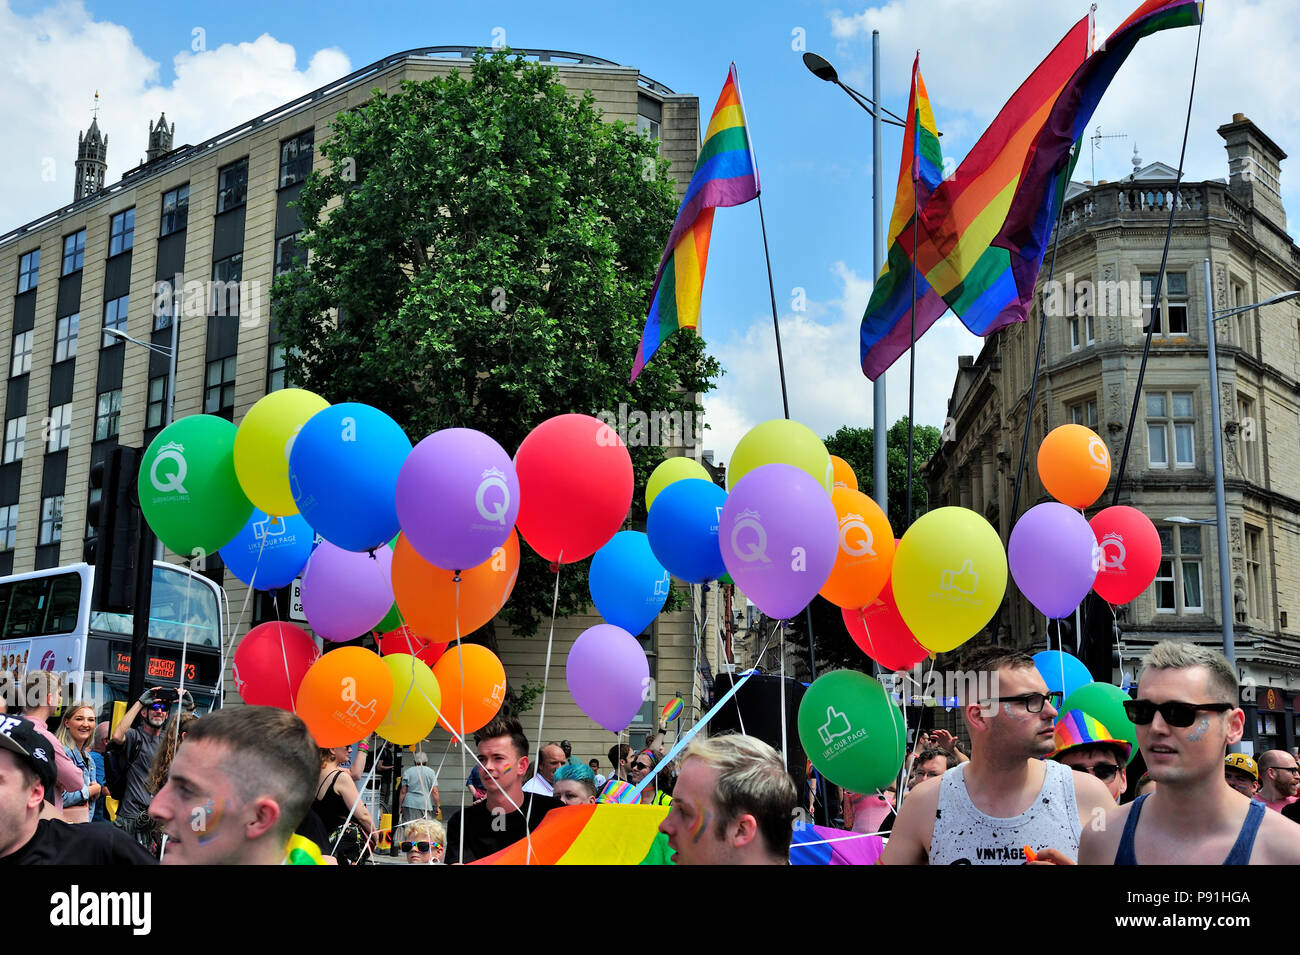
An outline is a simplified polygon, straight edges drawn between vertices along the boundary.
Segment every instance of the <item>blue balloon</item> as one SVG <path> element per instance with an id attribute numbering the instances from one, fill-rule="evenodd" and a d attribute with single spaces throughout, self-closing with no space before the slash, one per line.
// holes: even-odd
<path id="1" fill-rule="evenodd" d="M 670 484 L 656 496 L 648 515 L 647 530 L 650 545 L 657 560 L 676 577 L 690 583 L 700 583 L 718 578 L 726 572 L 718 540 L 720 514 L 728 494 L 720 487 L 703 479 L 683 479 Z"/>
<path id="2" fill-rule="evenodd" d="M 671 575 L 656 560 L 645 533 L 621 530 L 592 557 L 589 573 L 589 589 L 596 608 L 605 621 L 634 635 L 641 633 L 655 618 L 662 609 L 671 585 Z"/>
<path id="3" fill-rule="evenodd" d="M 329 542 L 348 551 L 368 551 L 387 543 L 401 530 L 396 509 L 396 488 L 399 471 L 413 448 L 408 437 L 392 418 L 367 404 L 345 403 L 330 406 L 310 418 L 293 440 L 289 461 L 289 483 L 295 504 L 310 526 Z"/>
<path id="4" fill-rule="evenodd" d="M 1054 650 L 1043 650 L 1033 656 L 1034 665 L 1051 691 L 1062 691 L 1063 700 L 1069 698 L 1076 690 L 1093 682 L 1093 677 L 1084 664 L 1076 657 L 1068 653 Z"/>
<path id="5" fill-rule="evenodd" d="M 237 578 L 257 590 L 273 590 L 286 586 L 294 580 L 304 568 L 313 548 L 315 534 L 305 519 L 298 515 L 274 517 L 255 509 L 250 519 L 237 536 L 219 552 L 226 566 Z"/>

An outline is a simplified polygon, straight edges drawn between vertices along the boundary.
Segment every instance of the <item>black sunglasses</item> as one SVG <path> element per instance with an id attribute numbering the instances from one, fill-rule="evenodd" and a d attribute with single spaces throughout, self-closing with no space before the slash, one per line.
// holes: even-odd
<path id="1" fill-rule="evenodd" d="M 414 848 L 421 852 L 427 852 L 431 849 L 438 849 L 442 847 L 440 843 L 424 841 L 413 842 L 407 841 L 400 844 L 401 851 L 405 852 L 409 852 Z"/>
<path id="2" fill-rule="evenodd" d="M 1084 773 L 1091 773 L 1103 782 L 1109 782 L 1119 771 L 1120 767 L 1116 764 L 1104 763 L 1100 763 L 1090 768 L 1082 766 L 1075 765 L 1071 767 L 1074 771 Z"/>
<path id="3" fill-rule="evenodd" d="M 1053 708 L 1059 711 L 1062 701 L 1062 693 L 1058 691 L 1052 691 L 1047 694 L 1035 693 L 1024 694 L 1018 696 L 994 698 L 980 701 L 984 703 L 996 702 L 1005 703 L 1024 703 L 1027 712 L 1032 714 L 1041 712 L 1045 702 L 1050 702 Z"/>
<path id="4" fill-rule="evenodd" d="M 1159 713 L 1167 724 L 1172 727 L 1184 728 L 1192 725 L 1198 711 L 1225 712 L 1236 708 L 1236 704 L 1230 703 L 1191 704 L 1178 701 L 1169 701 L 1158 704 L 1148 700 L 1124 700 L 1123 707 L 1129 720 L 1136 725 L 1147 725 L 1151 723 L 1155 714 Z"/>

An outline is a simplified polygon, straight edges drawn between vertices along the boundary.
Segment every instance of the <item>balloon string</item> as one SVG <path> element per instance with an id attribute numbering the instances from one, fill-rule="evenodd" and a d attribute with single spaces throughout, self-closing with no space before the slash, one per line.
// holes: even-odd
<path id="1" fill-rule="evenodd" d="M 464 709 L 465 684 L 463 666 L 464 657 L 459 628 L 459 603 L 460 575 L 458 571 L 454 576 L 454 622 L 455 642 L 457 649 L 457 668 L 459 676 L 460 690 L 458 701 L 459 711 L 459 735 L 452 731 L 462 748 L 461 759 L 461 778 L 467 779 L 465 772 L 465 753 L 468 749 L 463 740 L 465 730 Z M 468 782 L 461 785 L 460 805 L 459 848 L 458 858 L 463 864 L 464 856 L 465 818 L 465 801 Z M 479 774 L 486 790 L 485 770 Z M 470 754 L 473 759 L 477 764 L 477 754 Z"/>
<path id="2" fill-rule="evenodd" d="M 906 782 L 909 777 L 914 761 L 912 748 L 908 747 L 903 764 L 903 771 L 899 778 L 897 789 L 897 804 L 900 809 L 906 794 Z M 908 746 L 907 734 L 908 724 L 906 709 L 909 705 L 910 693 L 904 688 L 903 695 L 903 703 L 904 709 L 901 714 L 903 721 L 903 735 L 904 745 Z M 929 683 L 930 677 L 934 670 L 936 660 L 933 656 L 930 660 L 930 667 L 924 678 L 923 686 Z M 923 719 L 923 703 L 918 709 L 916 730 L 919 737 L 921 723 Z M 891 723 L 897 733 L 897 718 L 894 714 L 894 708 L 890 707 Z"/>
<path id="3" fill-rule="evenodd" d="M 544 670 L 543 685 L 540 702 L 537 742 L 537 749 L 540 765 L 540 754 L 544 744 L 543 739 L 543 728 L 553 644 L 555 620 L 557 615 L 558 603 L 558 594 L 563 554 L 562 548 L 557 555 L 555 585 L 553 599 L 553 604 Z M 525 864 L 530 866 L 532 855 L 530 841 Z M 532 802 L 529 801 L 529 817 L 531 814 Z M 525 823 L 527 830 L 530 818 L 526 818 Z"/>
<path id="4" fill-rule="evenodd" d="M 380 745 L 363 784 L 358 790 L 357 798 L 350 806 L 348 814 L 340 828 L 339 836 L 331 848 L 330 856 L 334 856 L 346 832 L 347 828 L 364 797 L 364 792 L 373 780 L 384 749 L 389 745 L 386 741 Z M 370 837 L 373 837 L 379 821 L 372 819 L 372 830 Z M 365 847 L 369 850 L 369 836 Z"/>
<path id="5" fill-rule="evenodd" d="M 236 636 L 242 627 L 247 614 L 252 597 L 255 591 L 254 585 L 263 550 L 265 547 L 266 535 L 264 532 L 255 565 L 254 572 L 247 587 L 239 619 L 229 635 L 229 640 L 222 650 L 222 694 L 224 703 L 224 662 L 230 655 L 231 650 L 233 650 Z M 310 555 L 303 571 L 304 576 L 310 564 Z M 222 590 L 224 595 L 225 589 L 223 584 Z"/>
<path id="6" fill-rule="evenodd" d="M 784 644 L 785 622 L 780 622 L 779 627 L 780 686 L 781 740 L 781 754 L 783 763 L 788 774 L 790 770 L 787 749 L 787 720 L 785 662 L 785 649 Z"/>

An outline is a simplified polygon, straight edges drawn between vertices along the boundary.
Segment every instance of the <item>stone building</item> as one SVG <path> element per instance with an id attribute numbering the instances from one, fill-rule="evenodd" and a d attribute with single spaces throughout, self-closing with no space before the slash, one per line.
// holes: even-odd
<path id="1" fill-rule="evenodd" d="M 1175 185 L 1176 170 L 1162 163 L 1142 164 L 1135 149 L 1132 175 L 1118 183 L 1070 183 L 1061 220 L 1052 287 L 1045 261 L 1038 296 L 1030 319 L 987 339 L 978 357 L 961 357 L 950 400 L 945 443 L 926 468 L 932 501 L 972 507 L 986 516 L 1006 541 L 1017 516 L 1048 497 L 1037 477 L 1034 459 L 1045 433 L 1066 422 L 1087 424 L 1107 442 L 1117 472 L 1134 396 L 1147 322 L 1156 324 L 1119 501 L 1143 511 L 1159 528 L 1164 554 L 1156 582 L 1128 606 L 1117 609 L 1124 660 L 1113 676 L 1132 675 L 1148 647 L 1171 636 L 1221 647 L 1220 615 L 1232 614 L 1240 678 L 1257 699 L 1256 746 L 1296 745 L 1296 691 L 1300 686 L 1300 617 L 1295 617 L 1300 576 L 1300 304 L 1292 301 L 1248 311 L 1216 323 L 1232 597 L 1227 607 L 1220 598 L 1215 506 L 1206 306 L 1219 310 L 1262 301 L 1300 286 L 1300 248 L 1288 237 L 1280 190 L 1281 148 L 1242 113 L 1218 129 L 1228 154 L 1227 178 Z M 1011 586 L 997 639 L 1037 650 L 1046 647 L 1045 621 Z M 1010 514 L 1042 310 L 1048 313 L 1020 506 Z M 1175 217 L 1162 303 L 1153 318 L 1149 290 L 1158 272 L 1171 206 Z M 1111 503 L 1116 476 L 1088 516 Z M 1212 288 L 1205 287 L 1203 259 L 1211 261 Z"/>

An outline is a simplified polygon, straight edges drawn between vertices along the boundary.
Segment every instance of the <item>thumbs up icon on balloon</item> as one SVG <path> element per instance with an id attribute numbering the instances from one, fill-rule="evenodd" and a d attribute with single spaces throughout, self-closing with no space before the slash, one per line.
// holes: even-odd
<path id="1" fill-rule="evenodd" d="M 846 715 L 836 710 L 833 705 L 827 707 L 827 721 L 817 729 L 823 745 L 829 745 L 833 739 L 848 734 L 852 728 Z"/>
<path id="2" fill-rule="evenodd" d="M 972 594 L 976 591 L 978 584 L 978 576 L 973 567 L 972 559 L 966 559 L 959 571 L 947 570 L 942 571 L 940 588 L 944 590 L 953 590 L 961 593 Z"/>
<path id="3" fill-rule="evenodd" d="M 353 701 L 347 708 L 347 715 L 351 718 L 356 720 L 363 725 L 371 722 L 374 718 L 377 703 L 377 699 L 372 699 L 366 706 L 362 707 L 357 701 Z"/>

